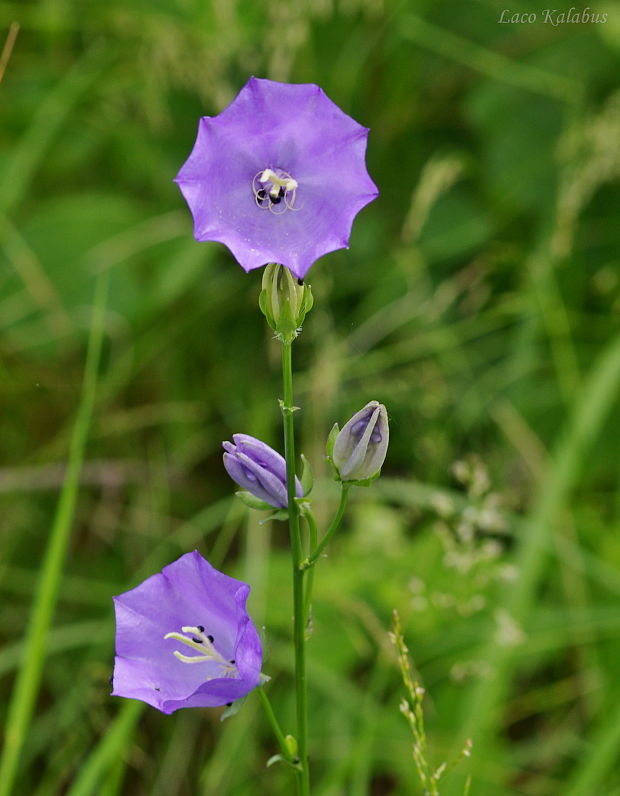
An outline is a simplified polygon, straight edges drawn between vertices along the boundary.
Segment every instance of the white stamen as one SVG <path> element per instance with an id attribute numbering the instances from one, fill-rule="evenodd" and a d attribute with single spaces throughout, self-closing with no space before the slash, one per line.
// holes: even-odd
<path id="1" fill-rule="evenodd" d="M 275 215 L 279 215 L 289 210 L 300 210 L 295 206 L 296 200 L 296 194 L 299 184 L 290 174 L 280 169 L 276 171 L 267 167 L 256 174 L 252 182 L 252 189 L 256 203 L 259 208 L 268 210 Z"/>
<path id="2" fill-rule="evenodd" d="M 236 665 L 222 656 L 215 648 L 213 643 L 201 628 L 193 626 L 182 626 L 182 633 L 172 632 L 166 634 L 163 639 L 174 639 L 184 644 L 200 654 L 189 656 L 174 649 L 173 655 L 183 663 L 196 663 L 212 661 L 218 664 L 223 670 L 223 677 L 236 676 L 238 672 Z M 214 677 L 206 679 L 214 679 Z"/>
<path id="3" fill-rule="evenodd" d="M 203 662 L 208 660 L 212 660 L 212 656 L 208 655 L 188 656 L 183 654 L 176 650 L 172 652 L 176 658 L 185 663 L 190 663 Z"/>

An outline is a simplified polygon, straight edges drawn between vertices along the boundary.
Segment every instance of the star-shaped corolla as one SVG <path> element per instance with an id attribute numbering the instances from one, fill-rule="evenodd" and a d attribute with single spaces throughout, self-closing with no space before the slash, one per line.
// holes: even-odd
<path id="1" fill-rule="evenodd" d="M 195 238 L 200 241 L 218 241 L 225 244 L 246 271 L 274 262 L 286 266 L 301 280 L 316 259 L 329 252 L 347 247 L 353 221 L 358 212 L 379 194 L 366 169 L 365 158 L 368 131 L 341 110 L 315 84 L 287 84 L 252 77 L 229 106 L 216 117 L 201 117 L 194 149 L 175 178 L 193 214 Z"/>
<path id="2" fill-rule="evenodd" d="M 216 570 L 197 552 L 186 554 L 135 588 L 114 598 L 116 617 L 116 650 L 112 695 L 139 699 L 168 714 L 182 707 L 212 707 L 228 704 L 244 696 L 259 683 L 262 659 L 262 647 L 257 631 L 245 608 L 250 586 Z"/>

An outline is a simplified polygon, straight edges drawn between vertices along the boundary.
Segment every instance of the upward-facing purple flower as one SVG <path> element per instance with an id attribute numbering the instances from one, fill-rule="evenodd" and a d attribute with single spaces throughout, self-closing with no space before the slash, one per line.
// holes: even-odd
<path id="1" fill-rule="evenodd" d="M 259 683 L 262 659 L 262 647 L 256 629 L 246 611 L 246 602 L 250 589 L 248 585 L 220 572 L 210 565 L 198 552 L 186 554 L 135 588 L 114 598 L 116 617 L 116 654 L 113 678 L 113 695 L 142 700 L 168 714 L 182 707 L 210 707 L 223 705 L 243 697 Z"/>
<path id="2" fill-rule="evenodd" d="M 353 221 L 357 213 L 379 193 L 366 169 L 365 156 L 368 131 L 337 107 L 318 86 L 311 84 L 287 84 L 252 77 L 229 106 L 217 116 L 201 118 L 193 151 L 175 178 L 193 214 L 195 238 L 200 241 L 218 241 L 226 245 L 246 272 L 274 261 L 287 267 L 299 278 L 303 278 L 314 261 L 328 252 L 347 247 Z"/>

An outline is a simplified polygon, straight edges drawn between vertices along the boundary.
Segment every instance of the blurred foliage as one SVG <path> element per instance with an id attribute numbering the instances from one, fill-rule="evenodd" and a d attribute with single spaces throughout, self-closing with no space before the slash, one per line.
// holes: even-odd
<path id="1" fill-rule="evenodd" d="M 382 195 L 357 219 L 349 250 L 324 257 L 310 271 L 316 305 L 295 348 L 301 448 L 316 466 L 315 507 L 324 522 L 336 506 L 321 454 L 328 429 L 373 398 L 388 405 L 393 437 L 383 476 L 370 490 L 357 490 L 345 526 L 317 571 L 313 637 L 310 642 L 311 746 L 316 796 L 419 794 L 408 728 L 398 709 L 404 691 L 386 632 L 396 607 L 426 694 L 426 730 L 432 765 L 452 757 L 473 733 L 472 759 L 450 776 L 445 794 L 462 793 L 464 778 L 472 774 L 472 795 L 588 796 L 620 794 L 620 685 L 616 677 L 620 640 L 620 548 L 618 360 L 620 204 L 620 6 L 598 2 L 589 10 L 608 15 L 606 24 L 545 24 L 542 4 L 517 0 L 509 8 L 539 14 L 535 24 L 497 24 L 503 5 L 495 0 L 291 0 L 14 0 L 0 6 L 0 29 L 21 25 L 0 89 L 0 378 L 0 590 L 2 706 L 8 702 L 41 558 L 62 478 L 80 388 L 96 273 L 109 268 L 111 287 L 96 415 L 82 475 L 78 511 L 36 713 L 22 761 L 17 793 L 160 796 L 289 794 L 289 772 L 263 766 L 275 748 L 255 699 L 221 725 L 216 711 L 183 711 L 169 718 L 107 696 L 113 651 L 112 597 L 193 547 L 253 585 L 252 614 L 266 629 L 271 695 L 286 728 L 292 727 L 289 568 L 286 531 L 280 523 L 265 527 L 230 500 L 232 489 L 221 466 L 220 441 L 241 430 L 279 446 L 279 351 L 257 308 L 261 272 L 245 275 L 221 245 L 194 242 L 188 213 L 172 180 L 192 145 L 199 116 L 219 113 L 251 75 L 320 84 L 335 102 L 371 130 L 367 163 Z"/>

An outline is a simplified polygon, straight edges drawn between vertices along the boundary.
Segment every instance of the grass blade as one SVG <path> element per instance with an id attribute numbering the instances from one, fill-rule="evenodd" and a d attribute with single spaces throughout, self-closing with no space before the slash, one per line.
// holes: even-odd
<path id="1" fill-rule="evenodd" d="M 582 467 L 587 461 L 587 455 L 616 399 L 620 383 L 620 337 L 616 337 L 603 352 L 591 370 L 566 431 L 555 450 L 548 476 L 543 483 L 529 520 L 524 523 L 516 562 L 521 574 L 515 588 L 506 596 L 504 607 L 519 626 L 525 626 L 535 602 L 536 591 L 543 576 L 554 520 L 576 482 Z M 477 740 L 490 731 L 495 713 L 503 702 L 513 670 L 518 659 L 511 648 L 498 646 L 493 639 L 481 656 L 490 666 L 491 674 L 474 688 L 465 715 L 466 732 Z"/>
<path id="2" fill-rule="evenodd" d="M 105 736 L 92 754 L 69 790 L 66 796 L 91 796 L 100 785 L 102 777 L 128 746 L 129 739 L 144 708 L 144 704 L 136 700 L 129 700 L 123 707 L 114 721 L 107 730 Z"/>
<path id="3" fill-rule="evenodd" d="M 61 574 L 73 522 L 81 469 L 95 402 L 98 374 L 104 331 L 104 319 L 108 288 L 108 274 L 99 275 L 96 287 L 94 308 L 80 400 L 71 440 L 68 464 L 37 586 L 25 637 L 22 661 L 9 707 L 5 732 L 5 743 L 0 761 L 0 796 L 9 796 L 13 790 L 22 748 L 28 732 L 40 683 L 48 636 L 59 591 Z"/>
<path id="4" fill-rule="evenodd" d="M 617 709 L 603 719 L 600 726 L 591 740 L 591 752 L 583 757 L 572 778 L 568 781 L 565 792 L 565 796 L 583 796 L 587 794 L 602 793 L 602 788 L 605 784 L 604 779 L 617 765 L 618 755 L 620 747 L 620 709 Z"/>

